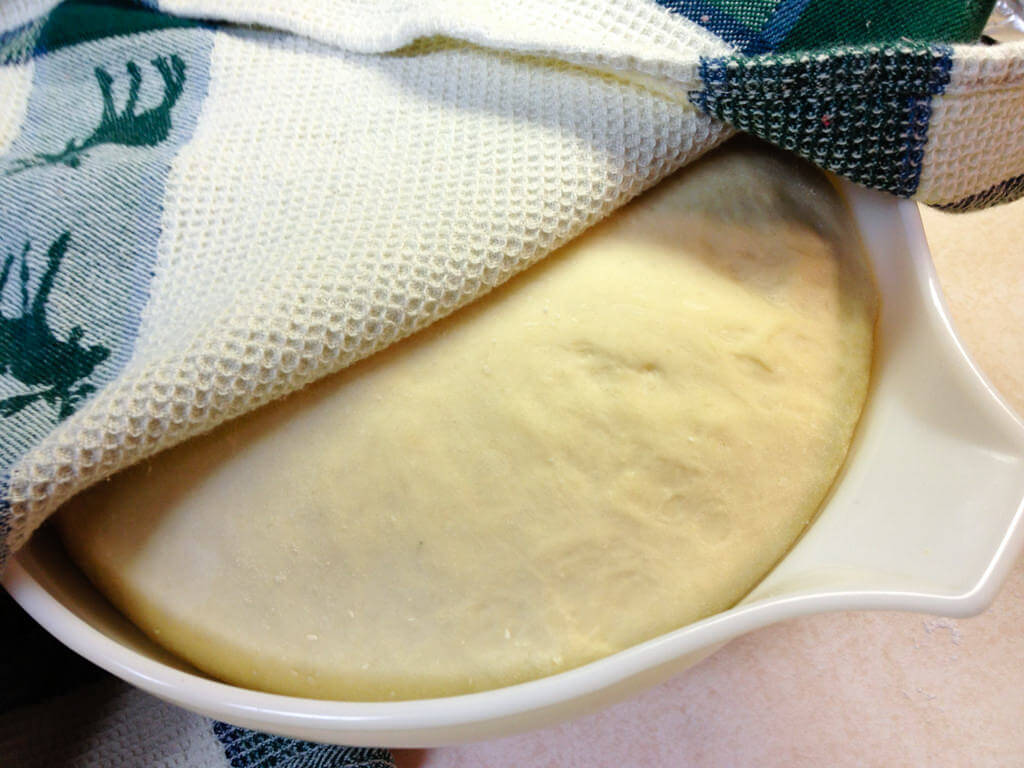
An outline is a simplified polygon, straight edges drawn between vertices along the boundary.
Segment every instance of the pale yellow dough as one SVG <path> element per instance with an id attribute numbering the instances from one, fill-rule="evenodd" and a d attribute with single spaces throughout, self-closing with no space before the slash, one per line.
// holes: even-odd
<path id="1" fill-rule="evenodd" d="M 812 519 L 844 459 L 868 385 L 875 304 L 873 286 L 841 203 L 821 177 L 749 147 L 726 150 L 673 178 L 478 304 L 355 367 L 131 469 L 70 502 L 58 519 L 68 549 L 102 591 L 151 637 L 217 678 L 258 689 L 305 696 L 362 700 L 449 695 L 529 680 L 597 659 L 732 606 L 772 567 Z"/>

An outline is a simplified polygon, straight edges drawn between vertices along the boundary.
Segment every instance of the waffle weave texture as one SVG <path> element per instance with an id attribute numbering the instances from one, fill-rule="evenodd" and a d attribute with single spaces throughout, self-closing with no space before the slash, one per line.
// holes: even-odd
<path id="1" fill-rule="evenodd" d="M 971 210 L 1024 195 L 1024 43 L 977 44 L 992 0 L 868 0 L 417 0 L 8 0 L 0 6 L 0 567 L 70 495 L 134 462 L 354 363 L 460 308 L 541 258 L 739 129 L 760 136 L 857 182 L 951 210 Z M 234 767 L 386 766 L 387 754 L 294 742 L 217 724 L 144 701 L 115 707 L 105 748 L 78 750 L 96 764 L 230 765 Z M 23 723 L 6 731 L 25 761 L 52 759 L 21 741 Z"/>
<path id="2" fill-rule="evenodd" d="M 0 561 L 18 548 L 62 500 L 114 471 L 374 353 L 489 291 L 740 128 L 771 140 L 853 180 L 958 210 L 1011 198 L 1023 188 L 1024 131 L 1012 130 L 1024 111 L 1024 71 L 1018 46 L 971 46 L 989 9 L 922 0 L 914 13 L 843 20 L 828 27 L 821 3 L 564 0 L 560 2 L 320 2 L 163 0 L 155 7 L 118 0 L 20 1 L 0 10 L 0 92 L 0 257 Z M 904 30 L 897 42 L 877 41 L 862 29 L 877 17 L 882 35 Z"/>

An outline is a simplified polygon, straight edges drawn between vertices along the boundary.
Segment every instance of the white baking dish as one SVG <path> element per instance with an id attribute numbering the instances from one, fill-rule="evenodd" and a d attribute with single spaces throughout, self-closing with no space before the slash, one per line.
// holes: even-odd
<path id="1" fill-rule="evenodd" d="M 349 703 L 296 698 L 251 691 L 211 680 L 154 646 L 96 593 L 44 530 L 12 563 L 3 585 L 41 625 L 72 649 L 130 683 L 178 705 L 236 724 L 310 740 L 358 745 L 427 746 L 494 737 L 545 725 L 607 705 L 690 666 L 734 637 L 780 620 L 818 612 L 855 609 L 893 609 L 962 616 L 987 608 L 1024 544 L 1024 427 L 971 363 L 953 332 L 928 253 L 916 206 L 842 183 L 840 187 L 852 207 L 874 267 L 882 297 L 874 375 L 868 405 L 846 467 L 816 522 L 786 557 L 744 601 L 735 608 L 588 665 L 541 680 L 481 693 L 440 699 L 386 703 Z"/>

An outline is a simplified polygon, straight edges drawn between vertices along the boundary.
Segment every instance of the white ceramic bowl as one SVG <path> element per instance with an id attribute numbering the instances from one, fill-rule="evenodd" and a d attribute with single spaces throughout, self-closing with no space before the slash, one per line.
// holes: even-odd
<path id="1" fill-rule="evenodd" d="M 481 693 L 440 699 L 381 703 L 332 702 L 267 694 L 217 682 L 188 667 L 148 641 L 94 591 L 44 530 L 14 561 L 3 582 L 10 593 L 40 624 L 73 650 L 134 685 L 175 704 L 235 724 L 311 740 L 358 745 L 429 746 L 501 736 L 585 713 L 652 685 L 704 658 L 733 637 L 781 620 L 819 612 L 855 609 L 891 609 L 964 616 L 987 608 L 1024 543 L 1024 426 L 989 386 L 967 356 L 952 329 L 929 256 L 916 206 L 842 183 L 871 257 L 882 297 L 874 376 L 866 410 L 844 471 L 815 523 L 779 565 L 735 608 L 582 667 L 536 681 Z"/>

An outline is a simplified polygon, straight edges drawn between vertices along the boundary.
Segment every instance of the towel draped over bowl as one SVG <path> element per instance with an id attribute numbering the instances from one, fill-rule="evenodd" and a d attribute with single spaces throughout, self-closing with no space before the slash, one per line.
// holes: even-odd
<path id="1" fill-rule="evenodd" d="M 0 567 L 64 499 L 116 471 L 372 354 L 487 293 L 738 130 L 756 135 L 859 183 L 952 211 L 969 211 L 1024 195 L 1024 42 L 978 41 L 994 3 L 939 0 L 844 2 L 837 0 L 75 0 L 15 0 L 0 7 Z"/>

